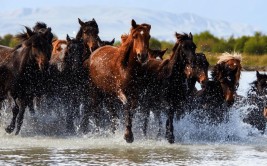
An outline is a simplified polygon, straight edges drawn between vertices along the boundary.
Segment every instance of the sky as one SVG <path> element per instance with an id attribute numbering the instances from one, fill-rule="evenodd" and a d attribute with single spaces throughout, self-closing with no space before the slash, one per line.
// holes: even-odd
<path id="1" fill-rule="evenodd" d="M 195 14 L 202 17 L 214 20 L 225 21 L 231 23 L 238 23 L 250 25 L 254 27 L 259 31 L 266 33 L 267 31 L 267 0 L 0 0 L 1 8 L 0 13 L 11 12 L 23 8 L 48 8 L 61 7 L 88 7 L 88 11 L 90 11 L 90 7 L 95 7 L 99 6 L 106 7 L 137 8 L 153 10 L 158 11 L 165 11 L 178 14 L 186 13 L 190 13 Z M 84 16 L 78 16 L 82 18 Z M 0 20 L 1 23 L 1 17 Z"/>
<path id="2" fill-rule="evenodd" d="M 1 8 L 1 12 L 11 11 L 22 8 L 45 8 L 63 6 L 87 6 L 92 5 L 96 6 L 121 7 L 130 7 L 141 8 L 159 11 L 167 11 L 178 14 L 183 13 L 193 13 L 203 17 L 231 22 L 242 23 L 248 24 L 259 28 L 265 30 L 267 29 L 267 0 L 0 0 Z"/>

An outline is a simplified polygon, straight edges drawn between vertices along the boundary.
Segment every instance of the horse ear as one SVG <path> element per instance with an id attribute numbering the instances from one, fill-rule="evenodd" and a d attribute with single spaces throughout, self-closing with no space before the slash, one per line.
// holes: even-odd
<path id="1" fill-rule="evenodd" d="M 165 54 L 168 49 L 167 47 L 166 49 L 161 51 L 161 58 L 162 58 L 164 54 Z"/>
<path id="2" fill-rule="evenodd" d="M 96 22 L 94 18 L 93 17 L 92 21 Z"/>
<path id="3" fill-rule="evenodd" d="M 257 71 L 256 72 L 256 77 L 259 78 L 260 77 L 260 73 Z"/>
<path id="4" fill-rule="evenodd" d="M 71 40 L 68 34 L 67 33 L 66 39 L 68 42 L 71 41 Z"/>
<path id="5" fill-rule="evenodd" d="M 115 38 L 113 38 L 113 39 L 110 43 L 112 46 L 114 44 L 115 40 Z"/>
<path id="6" fill-rule="evenodd" d="M 26 29 L 27 36 L 28 38 L 32 36 L 34 33 L 29 27 L 25 27 Z"/>
<path id="7" fill-rule="evenodd" d="M 136 29 L 137 25 L 134 19 L 132 19 L 131 24 L 134 29 L 135 27 Z"/>
<path id="8" fill-rule="evenodd" d="M 79 19 L 81 18 L 78 18 L 78 21 L 81 26 L 84 26 L 85 23 L 84 22 Z"/>
<path id="9" fill-rule="evenodd" d="M 193 41 L 193 36 L 190 31 L 189 36 Z"/>

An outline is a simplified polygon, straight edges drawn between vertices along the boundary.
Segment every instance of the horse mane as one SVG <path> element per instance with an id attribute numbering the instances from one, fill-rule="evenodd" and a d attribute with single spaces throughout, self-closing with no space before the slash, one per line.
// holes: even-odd
<path id="1" fill-rule="evenodd" d="M 192 36 L 191 33 L 189 34 L 186 33 L 180 34 L 176 32 L 175 35 L 177 39 L 179 42 L 182 41 L 188 40 L 192 40 Z"/>
<path id="2" fill-rule="evenodd" d="M 218 76 L 219 71 L 220 69 L 221 71 L 221 64 L 226 62 L 230 60 L 237 60 L 241 62 L 242 62 L 242 55 L 239 53 L 235 52 L 231 54 L 231 53 L 226 52 L 224 53 L 220 56 L 217 58 L 219 59 L 217 63 L 214 67 L 212 72 L 211 73 L 212 78 L 215 79 L 217 75 L 219 78 L 220 76 Z"/>
<path id="3" fill-rule="evenodd" d="M 42 29 L 47 29 L 48 28 L 46 24 L 43 22 L 36 22 L 35 27 L 34 25 L 33 29 L 35 32 Z"/>
<path id="4" fill-rule="evenodd" d="M 27 32 L 29 31 L 32 32 L 31 28 L 30 28 L 26 26 L 25 25 L 26 31 L 24 31 L 16 35 L 15 38 L 19 40 L 21 42 L 25 41 L 25 40 L 29 39 L 29 36 Z"/>
<path id="5" fill-rule="evenodd" d="M 231 53 L 226 52 L 222 54 L 218 59 L 219 59 L 217 63 L 218 64 L 222 64 L 220 63 L 226 62 L 233 59 L 238 60 L 241 62 L 242 60 L 242 55 L 239 53 L 235 52 L 231 54 Z"/>
<path id="6" fill-rule="evenodd" d="M 82 28 L 81 26 L 76 36 L 76 39 L 81 39 L 82 37 Z"/>
<path id="7" fill-rule="evenodd" d="M 122 64 L 125 68 L 128 64 L 128 63 L 130 51 L 132 47 L 132 40 L 131 42 L 129 34 L 124 34 L 121 36 L 122 42 L 120 48 L 119 46 L 120 57 L 126 57 L 122 59 Z"/>

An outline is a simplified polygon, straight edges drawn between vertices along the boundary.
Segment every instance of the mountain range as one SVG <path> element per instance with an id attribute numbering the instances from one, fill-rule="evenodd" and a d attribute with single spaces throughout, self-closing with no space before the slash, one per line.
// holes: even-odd
<path id="1" fill-rule="evenodd" d="M 37 21 L 45 22 L 48 26 L 52 28 L 52 32 L 62 39 L 64 39 L 68 33 L 71 37 L 75 37 L 79 28 L 78 17 L 85 22 L 94 18 L 99 25 L 100 35 L 101 39 L 108 40 L 115 38 L 116 40 L 120 40 L 121 33 L 122 34 L 128 33 L 131 26 L 131 20 L 134 19 L 138 23 L 146 23 L 151 24 L 152 28 L 150 33 L 152 37 L 167 41 L 174 40 L 174 32 L 183 33 L 187 33 L 191 32 L 193 34 L 199 33 L 204 31 L 208 31 L 218 37 L 226 38 L 232 36 L 236 37 L 244 35 L 253 35 L 256 31 L 261 31 L 253 26 L 241 23 L 232 23 L 221 20 L 214 20 L 191 13 L 186 13 L 176 14 L 172 12 L 158 11 L 151 10 L 140 8 L 114 8 L 99 6 L 71 7 L 60 6 L 62 7 L 44 8 L 25 8 L 14 10 L 15 11 L 0 12 L 0 35 L 2 36 L 9 33 L 12 34 L 16 34 L 22 31 L 24 25 L 32 27 Z"/>

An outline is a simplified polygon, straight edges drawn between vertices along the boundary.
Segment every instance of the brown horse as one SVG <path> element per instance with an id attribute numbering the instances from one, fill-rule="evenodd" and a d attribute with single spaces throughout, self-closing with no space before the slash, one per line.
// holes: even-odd
<path id="1" fill-rule="evenodd" d="M 110 42 L 106 41 L 102 41 L 99 36 L 99 30 L 98 25 L 94 18 L 90 21 L 85 22 L 81 21 L 78 17 L 78 21 L 81 27 L 80 28 L 76 36 L 76 39 L 83 39 L 85 47 L 87 52 L 85 55 L 84 60 L 86 60 L 90 55 L 93 51 L 102 46 L 107 45 L 113 45 L 114 43 L 114 39 Z"/>
<path id="2" fill-rule="evenodd" d="M 20 34 L 16 36 L 22 43 L 14 49 L 6 47 L 0 46 L 0 91 L 1 101 L 7 97 L 8 91 L 15 102 L 15 106 L 12 110 L 13 114 L 12 120 L 10 124 L 6 129 L 6 132 L 11 133 L 15 129 L 17 120 L 17 130 L 15 134 L 17 135 L 20 131 L 23 120 L 24 113 L 27 106 L 31 106 L 33 102 L 33 98 L 40 95 L 43 90 L 46 79 L 45 77 L 47 72 L 49 59 L 51 57 L 51 53 L 52 49 L 50 41 L 52 33 L 50 28 L 48 28 L 39 32 L 34 32 L 30 28 L 26 27 L 26 32 Z"/>
<path id="3" fill-rule="evenodd" d="M 220 121 L 224 120 L 228 109 L 227 108 L 232 106 L 235 100 L 236 91 L 238 87 L 242 67 L 241 62 L 242 58 L 241 55 L 236 53 L 232 54 L 227 53 L 223 53 L 219 58 L 219 60 L 216 65 L 215 65 L 211 74 L 212 76 L 212 81 L 207 81 L 203 87 L 203 89 L 198 92 L 196 101 L 199 109 L 204 109 L 204 114 L 201 112 L 202 116 L 206 116 L 210 122 L 215 123 L 222 122 Z"/>
<path id="4" fill-rule="evenodd" d="M 52 55 L 50 60 L 50 64 L 58 65 L 57 66 L 57 67 L 59 71 L 62 71 L 64 67 L 63 64 L 64 66 L 63 60 L 64 62 L 64 55 L 67 44 L 67 41 L 66 40 L 62 40 L 56 39 L 58 40 L 54 40 L 52 44 L 53 46 Z"/>
<path id="5" fill-rule="evenodd" d="M 138 81 L 139 71 L 142 67 L 142 64 L 147 63 L 150 34 L 149 34 L 151 26 L 147 24 L 143 24 L 139 25 L 133 19 L 131 23 L 132 27 L 130 33 L 125 41 L 120 47 L 106 46 L 101 47 L 92 53 L 88 66 L 89 66 L 89 77 L 91 80 L 94 88 L 93 90 L 98 93 L 95 97 L 92 108 L 96 108 L 97 104 L 97 99 L 99 102 L 99 93 L 106 94 L 111 96 L 120 100 L 123 105 L 126 105 L 125 115 L 126 121 L 126 130 L 124 136 L 125 140 L 130 143 L 133 142 L 134 139 L 132 131 L 132 117 L 133 115 L 132 110 L 135 105 L 136 99 L 138 95 L 136 90 L 138 85 Z"/>

